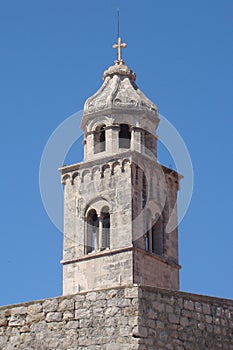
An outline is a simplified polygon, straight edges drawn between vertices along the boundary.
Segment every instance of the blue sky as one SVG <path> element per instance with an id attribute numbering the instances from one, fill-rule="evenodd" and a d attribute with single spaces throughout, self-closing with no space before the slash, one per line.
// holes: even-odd
<path id="1" fill-rule="evenodd" d="M 95 92 L 102 82 L 102 73 L 115 59 L 115 53 L 111 46 L 116 41 L 116 7 L 121 8 L 121 34 L 128 47 L 124 51 L 125 62 L 137 73 L 137 83 L 142 91 L 158 106 L 160 111 L 176 128 L 186 143 L 193 163 L 195 180 L 192 201 L 187 214 L 180 226 L 179 236 L 180 240 L 181 290 L 229 298 L 233 298 L 233 280 L 232 276 L 233 260 L 232 200 L 233 196 L 232 175 L 233 168 L 232 155 L 233 143 L 232 100 L 233 74 L 232 23 L 233 1 L 201 0 L 192 1 L 178 0 L 138 1 L 112 0 L 86 1 L 70 0 L 31 1 L 1 0 L 0 5 L 0 60 L 1 68 L 0 91 L 1 139 L 1 218 L 0 273 L 1 277 L 0 300 L 1 305 L 61 295 L 62 272 L 60 262 L 62 255 L 62 235 L 53 225 L 44 210 L 40 195 L 39 182 L 39 166 L 43 149 L 50 135 L 63 120 L 83 107 L 86 98 Z M 77 147 L 68 157 L 70 162 L 79 162 L 81 153 Z M 169 166 L 166 154 L 162 152 L 160 161 Z"/>

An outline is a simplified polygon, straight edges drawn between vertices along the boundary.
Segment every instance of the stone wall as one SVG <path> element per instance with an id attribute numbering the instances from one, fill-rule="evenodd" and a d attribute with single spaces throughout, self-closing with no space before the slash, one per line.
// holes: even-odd
<path id="1" fill-rule="evenodd" d="M 199 295 L 181 292 L 172 291 L 161 289 L 161 290 L 150 287 L 139 287 L 139 319 L 138 326 L 139 328 L 138 335 L 141 339 L 139 350 L 158 350 L 162 349 L 173 350 L 215 350 L 220 349 L 233 350 L 233 301 L 229 300 Z"/>
<path id="2" fill-rule="evenodd" d="M 232 326 L 233 301 L 149 287 L 132 286 L 130 286 L 80 293 L 74 295 L 32 302 L 0 308 L 0 350 L 78 350 L 122 350 L 129 350 L 133 349 L 144 350 L 160 349 L 175 350 L 202 350 L 233 349 Z"/>
<path id="3" fill-rule="evenodd" d="M 129 248 L 114 250 L 105 250 L 93 254 L 89 254 L 79 259 L 75 262 L 66 264 L 63 265 L 63 295 L 73 294 L 78 292 L 109 287 L 108 285 L 117 286 L 133 283 L 133 248 L 129 247 Z"/>
<path id="4" fill-rule="evenodd" d="M 133 283 L 136 284 L 148 285 L 156 287 L 163 288 L 173 289 L 179 290 L 179 270 L 180 266 L 172 263 L 168 264 L 166 259 L 157 255 L 146 252 L 140 249 L 135 248 L 133 258 L 134 259 L 133 266 L 133 274 L 134 278 Z"/>

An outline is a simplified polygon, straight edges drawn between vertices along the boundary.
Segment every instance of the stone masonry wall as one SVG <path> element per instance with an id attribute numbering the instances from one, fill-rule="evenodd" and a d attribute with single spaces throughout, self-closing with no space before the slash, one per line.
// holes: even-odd
<path id="1" fill-rule="evenodd" d="M 120 287 L 106 290 L 101 290 L 64 297 L 60 297 L 17 305 L 2 307 L 0 309 L 0 350 L 7 350 L 75 350 L 79 349 L 98 350 L 137 349 L 138 339 L 131 336 L 134 329 L 137 325 L 137 294 L 137 289 Z"/>
<path id="2" fill-rule="evenodd" d="M 179 267 L 176 265 L 168 264 L 166 260 L 159 256 L 143 251 L 139 249 L 134 249 L 134 253 L 133 260 L 134 258 L 133 269 L 134 269 L 133 274 L 134 278 L 133 283 L 137 284 L 148 285 L 162 288 L 166 288 L 175 290 L 179 290 Z"/>
<path id="3" fill-rule="evenodd" d="M 232 328 L 233 301 L 149 287 L 129 286 L 75 294 L 70 296 L 50 299 L 3 307 L 0 308 L 0 350 L 7 350 L 98 350 L 129 350 L 133 349 L 144 350 L 160 349 L 175 350 L 202 350 L 233 349 Z"/>
<path id="4" fill-rule="evenodd" d="M 229 300 L 199 295 L 162 289 L 161 290 L 150 287 L 139 287 L 139 312 L 138 335 L 141 339 L 139 350 L 159 350 L 163 349 L 172 350 L 216 350 L 220 349 L 233 350 L 233 301 Z"/>

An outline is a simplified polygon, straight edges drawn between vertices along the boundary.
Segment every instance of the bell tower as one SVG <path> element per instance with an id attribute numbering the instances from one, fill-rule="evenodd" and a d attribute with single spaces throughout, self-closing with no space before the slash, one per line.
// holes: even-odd
<path id="1" fill-rule="evenodd" d="M 109 67 L 103 74 L 103 83 L 99 90 L 85 102 L 81 127 L 84 132 L 84 162 L 60 168 L 64 190 L 64 226 L 63 269 L 63 295 L 84 291 L 130 284 L 142 284 L 179 290 L 178 237 L 176 199 L 181 176 L 173 170 L 163 166 L 157 162 L 157 139 L 156 132 L 159 122 L 158 109 L 140 90 L 136 84 L 136 75 L 122 60 L 122 48 L 127 47 L 118 37 L 118 43 L 112 46 L 119 52 L 115 65 Z"/>

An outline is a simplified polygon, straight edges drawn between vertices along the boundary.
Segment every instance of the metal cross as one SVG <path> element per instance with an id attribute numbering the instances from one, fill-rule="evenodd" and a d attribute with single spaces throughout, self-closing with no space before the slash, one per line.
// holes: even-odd
<path id="1" fill-rule="evenodd" d="M 124 63 L 122 57 L 122 48 L 126 48 L 127 46 L 127 44 L 126 43 L 122 43 L 122 40 L 119 36 L 118 38 L 118 43 L 113 45 L 112 48 L 113 46 L 113 48 L 118 50 L 118 53 L 117 64 L 122 64 Z"/>

